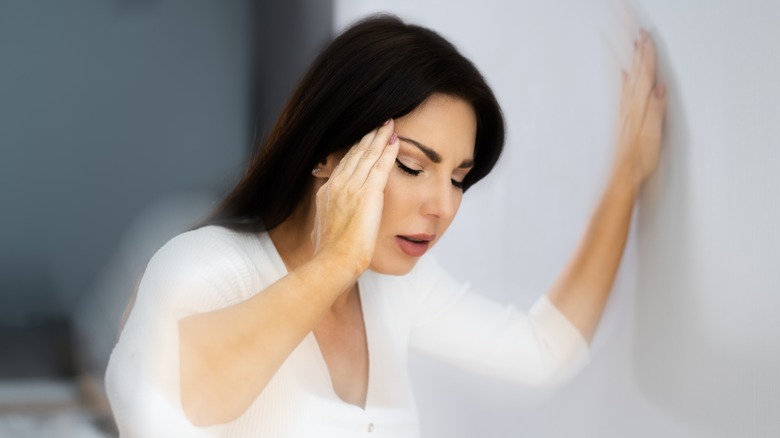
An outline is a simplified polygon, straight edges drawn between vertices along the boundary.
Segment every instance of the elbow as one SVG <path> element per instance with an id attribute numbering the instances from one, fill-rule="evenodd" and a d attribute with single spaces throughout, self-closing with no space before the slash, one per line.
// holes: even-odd
<path id="1" fill-rule="evenodd" d="M 179 393 L 181 408 L 187 420 L 196 427 L 206 427 L 228 423 L 236 420 L 246 412 L 259 394 L 263 391 L 265 382 L 253 382 L 264 384 L 257 387 L 247 380 L 249 370 L 242 367 L 236 367 L 234 362 L 226 361 L 218 355 L 196 354 L 182 347 L 181 362 L 179 368 Z"/>
<path id="2" fill-rule="evenodd" d="M 182 398 L 181 396 L 182 409 L 186 418 L 193 426 L 200 427 L 204 427 L 213 426 L 230 422 L 237 419 L 243 412 L 243 410 L 238 410 L 226 403 L 221 403 L 215 402 L 215 398 L 191 393 L 194 391 L 186 391 L 182 390 Z"/>
<path id="3" fill-rule="evenodd" d="M 525 356 L 517 368 L 522 371 L 515 374 L 517 383 L 527 386 L 538 388 L 555 388 L 565 385 L 576 377 L 590 361 L 588 348 L 579 348 L 571 350 L 559 350 L 546 348 L 541 344 L 535 354 Z"/>
<path id="4" fill-rule="evenodd" d="M 226 368 L 211 356 L 190 348 L 188 343 L 182 341 L 179 371 L 179 396 L 182 410 L 187 420 L 193 425 L 199 427 L 204 427 L 227 423 L 236 419 L 241 415 L 247 406 L 242 407 L 237 404 L 235 397 L 230 397 L 225 388 L 226 382 L 224 376 L 213 371 Z"/>
<path id="5" fill-rule="evenodd" d="M 246 410 L 252 402 L 241 396 L 242 392 L 237 390 L 231 391 L 224 375 L 215 374 L 210 370 L 221 369 L 219 364 L 213 363 L 201 356 L 198 360 L 191 360 L 183 361 L 180 365 L 180 397 L 181 407 L 185 417 L 193 425 L 197 427 L 205 427 L 228 423 L 239 418 Z"/>
<path id="6" fill-rule="evenodd" d="M 574 351 L 564 355 L 558 355 L 546 354 L 539 362 L 539 366 L 535 381 L 536 385 L 540 387 L 554 388 L 562 386 L 573 380 L 585 367 L 589 362 L 589 353 L 585 350 Z"/>
<path id="7" fill-rule="evenodd" d="M 207 330 L 202 326 L 191 324 L 186 319 L 179 322 L 179 401 L 184 415 L 191 424 L 197 427 L 206 427 L 229 423 L 241 417 L 265 388 L 272 374 L 266 375 L 265 370 L 248 360 L 242 352 L 243 347 L 234 343 L 218 342 L 208 335 Z"/>

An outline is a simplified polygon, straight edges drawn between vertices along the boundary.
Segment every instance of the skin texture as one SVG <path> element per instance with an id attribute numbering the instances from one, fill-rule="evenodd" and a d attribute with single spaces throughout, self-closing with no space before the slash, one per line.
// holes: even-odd
<path id="1" fill-rule="evenodd" d="M 469 169 L 459 168 L 460 164 L 473 158 L 476 129 L 476 117 L 470 106 L 464 101 L 439 95 L 435 95 L 410 115 L 399 119 L 396 123 L 396 131 L 401 140 L 398 158 L 401 165 L 414 171 L 421 171 L 417 176 L 411 175 L 398 166 L 390 175 L 384 192 L 385 204 L 375 252 L 370 269 L 386 274 L 401 275 L 409 272 L 418 259 L 408 256 L 399 249 L 394 236 L 423 233 L 437 235 L 430 245 L 434 246 L 448 228 L 460 207 L 463 191 L 452 182 L 462 182 Z M 437 152 L 442 161 L 435 163 L 411 142 L 419 143 Z"/>
<path id="2" fill-rule="evenodd" d="M 643 182 L 656 170 L 659 160 L 664 116 L 666 108 L 666 86 L 655 82 L 656 53 L 655 46 L 647 33 L 643 31 L 636 42 L 631 72 L 623 72 L 623 79 L 619 117 L 617 125 L 617 149 L 610 178 L 582 239 L 572 258 L 548 292 L 549 299 L 577 328 L 588 342 L 592 341 L 616 275 L 626 242 L 634 205 Z"/>
<path id="3" fill-rule="evenodd" d="M 393 237 L 400 233 L 436 232 L 439 238 L 449 226 L 463 195 L 451 180 L 461 181 L 467 171 L 456 167 L 472 157 L 475 134 L 475 117 L 471 108 L 462 101 L 444 96 L 433 96 L 415 111 L 370 132 L 344 155 L 332 154 L 314 176 L 309 194 L 290 218 L 269 233 L 288 270 L 288 275 L 246 301 L 226 308 L 187 317 L 179 321 L 181 391 L 183 411 L 194 425 L 205 426 L 232 421 L 242 414 L 268 383 L 280 365 L 309 332 L 313 332 L 328 367 L 335 393 L 349 403 L 364 407 L 368 379 L 368 356 L 357 279 L 369 267 L 380 272 L 402 274 L 411 269 L 417 259 L 400 252 Z M 392 135 L 396 131 L 440 151 L 441 161 L 434 164 L 412 146 Z M 422 172 L 417 176 L 405 175 L 396 162 L 400 149 L 404 151 L 399 157 L 406 165 Z"/>
<path id="4" fill-rule="evenodd" d="M 210 425 L 232 421 L 244 412 L 265 387 L 281 364 L 308 333 L 313 331 L 329 370 L 335 393 L 347 402 L 364 407 L 369 363 L 357 279 L 367 269 L 390 274 L 406 274 L 417 261 L 399 250 L 394 237 L 400 234 L 435 233 L 437 241 L 448 228 L 460 204 L 462 193 L 452 182 L 462 180 L 467 170 L 458 167 L 473 157 L 475 118 L 472 110 L 464 101 L 436 94 L 414 112 L 371 131 L 344 155 L 331 154 L 314 175 L 308 196 L 290 218 L 269 233 L 290 273 L 260 293 L 234 306 L 184 318 L 179 322 L 181 389 L 182 403 L 186 415 L 196 425 Z M 576 252 L 546 295 L 590 342 L 611 289 L 624 248 L 633 207 L 642 184 L 657 168 L 666 100 L 664 86 L 655 83 L 655 46 L 644 31 L 637 43 L 632 70 L 624 74 L 619 120 L 617 124 L 617 147 L 611 177 Z M 442 156 L 439 164 L 429 159 L 409 142 L 396 137 L 411 139 L 428 146 Z M 416 177 L 403 172 L 396 159 L 406 167 L 423 171 Z"/>
<path id="5" fill-rule="evenodd" d="M 376 141 L 371 132 L 343 158 L 338 154 L 331 155 L 315 175 L 316 209 L 306 209 L 308 214 L 295 216 L 270 233 L 289 269 L 294 269 L 295 260 L 305 260 L 327 249 L 328 243 L 345 252 L 344 263 L 364 260 L 357 268 L 360 274 L 367 269 L 386 274 L 401 275 L 410 271 L 418 259 L 403 253 L 396 241 L 396 235 L 435 234 L 432 247 L 449 227 L 461 203 L 463 191 L 455 185 L 464 179 L 469 169 L 460 165 L 472 160 L 476 133 L 476 117 L 470 105 L 460 99 L 435 94 L 413 112 L 388 124 L 393 127 L 398 140 L 386 148 L 397 147 L 397 162 L 393 162 L 390 169 L 373 167 L 373 171 L 389 171 L 384 187 L 373 187 L 361 166 L 369 166 L 379 152 L 379 145 L 363 146 L 369 141 Z M 348 291 L 337 299 L 313 331 L 329 369 L 335 392 L 346 401 L 362 407 L 365 402 L 368 380 L 368 355 L 359 292 L 354 284 Z M 419 143 L 437 153 L 439 159 L 437 164 L 413 143 Z M 296 237 L 311 229 L 311 240 L 307 241 Z M 409 174 L 401 166 L 405 167 L 418 175 Z"/>

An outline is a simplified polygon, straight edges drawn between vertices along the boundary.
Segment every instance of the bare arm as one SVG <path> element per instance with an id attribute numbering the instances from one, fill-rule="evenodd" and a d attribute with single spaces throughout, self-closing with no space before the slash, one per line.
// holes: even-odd
<path id="1" fill-rule="evenodd" d="M 548 293 L 548 298 L 580 331 L 587 340 L 591 341 L 611 290 L 626 242 L 634 204 L 642 184 L 656 169 L 660 152 L 661 137 L 666 104 L 666 93 L 664 85 L 655 83 L 655 69 L 656 59 L 655 46 L 647 33 L 642 30 L 642 35 L 636 43 L 632 70 L 629 74 L 624 72 L 618 126 L 618 149 L 610 179 L 580 244 L 571 260 Z"/>
<path id="2" fill-rule="evenodd" d="M 354 276 L 327 258 L 319 258 L 304 264 L 245 302 L 227 308 L 183 318 L 179 323 L 181 388 L 181 397 L 184 411 L 193 424 L 203 426 L 227 422 L 240 416 L 262 391 L 287 357 L 313 328 L 340 294 L 354 282 Z"/>
<path id="3" fill-rule="evenodd" d="M 388 121 L 385 125 L 370 132 L 340 160 L 316 195 L 316 217 L 312 237 L 314 252 L 312 258 L 260 293 L 245 301 L 227 308 L 182 318 L 179 324 L 181 401 L 185 414 L 194 425 L 203 426 L 229 422 L 240 416 L 264 389 L 283 362 L 309 332 L 313 330 L 338 297 L 352 286 L 360 274 L 368 268 L 373 254 L 382 212 L 384 187 L 398 151 L 398 141 L 393 134 L 394 122 Z"/>
<path id="4" fill-rule="evenodd" d="M 548 292 L 548 298 L 579 330 L 590 344 L 612 287 L 623 252 L 626 241 L 637 191 L 632 180 L 617 171 L 610 181 L 587 228 L 585 234 L 574 255 L 562 274 Z"/>

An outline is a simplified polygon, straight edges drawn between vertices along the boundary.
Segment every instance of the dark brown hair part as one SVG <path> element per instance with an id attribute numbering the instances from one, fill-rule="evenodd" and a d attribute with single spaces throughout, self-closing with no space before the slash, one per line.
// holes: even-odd
<path id="1" fill-rule="evenodd" d="M 260 150 L 254 156 L 241 180 L 201 225 L 221 225 L 236 230 L 256 232 L 273 229 L 290 216 L 306 194 L 307 185 L 311 180 L 311 169 L 332 153 L 344 150 L 389 118 L 399 118 L 411 112 L 433 94 L 440 93 L 460 98 L 471 104 L 476 114 L 477 128 L 473 168 L 466 177 L 462 188 L 466 190 L 489 173 L 497 161 L 503 148 L 505 133 L 503 115 L 493 93 L 480 73 L 452 44 L 433 31 L 423 27 L 406 24 L 396 17 L 388 15 L 375 15 L 359 21 L 341 33 L 320 53 L 303 78 L 265 141 L 255 146 Z"/>

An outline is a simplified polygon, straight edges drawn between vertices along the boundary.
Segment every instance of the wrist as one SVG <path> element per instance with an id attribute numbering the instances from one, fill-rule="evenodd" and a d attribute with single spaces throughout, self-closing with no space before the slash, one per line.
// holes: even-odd
<path id="1" fill-rule="evenodd" d="M 610 176 L 610 182 L 620 185 L 624 187 L 633 189 L 637 191 L 641 188 L 644 178 L 639 170 L 629 162 L 625 161 L 617 161 L 613 164 Z"/>
<path id="2" fill-rule="evenodd" d="M 313 257 L 310 262 L 316 266 L 318 271 L 320 271 L 323 278 L 328 278 L 345 285 L 349 285 L 355 282 L 361 274 L 365 271 L 356 261 L 344 256 L 330 252 L 320 252 Z"/>
<path id="3" fill-rule="evenodd" d="M 611 190 L 624 193 L 633 197 L 637 196 L 643 183 L 643 179 L 632 167 L 625 164 L 614 165 L 608 181 L 608 185 Z"/>

